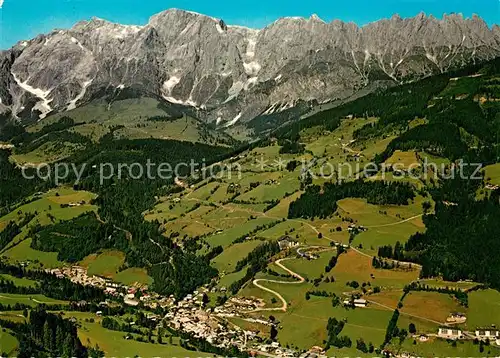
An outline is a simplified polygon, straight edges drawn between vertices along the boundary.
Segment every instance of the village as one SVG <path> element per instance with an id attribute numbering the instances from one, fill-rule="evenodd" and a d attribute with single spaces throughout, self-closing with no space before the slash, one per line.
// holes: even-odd
<path id="1" fill-rule="evenodd" d="M 246 341 L 246 335 L 253 336 L 253 332 L 244 332 L 238 328 L 230 328 L 215 317 L 210 314 L 210 309 L 204 311 L 202 299 L 204 293 L 208 292 L 207 287 L 201 292 L 196 291 L 188 295 L 182 300 L 177 301 L 173 295 L 167 297 L 154 293 L 149 293 L 147 285 L 137 285 L 131 287 L 113 282 L 109 279 L 93 275 L 89 276 L 85 267 L 73 266 L 60 269 L 45 270 L 59 278 L 69 278 L 72 282 L 87 286 L 92 286 L 102 289 L 108 295 L 115 298 L 121 298 L 125 304 L 134 307 L 141 306 L 153 309 L 158 307 L 167 308 L 168 312 L 164 318 L 168 321 L 171 328 L 192 334 L 197 338 L 203 338 L 216 347 L 228 348 L 234 345 L 242 349 Z M 161 317 L 154 315 L 147 315 L 154 321 L 160 321 Z"/>
<path id="2" fill-rule="evenodd" d="M 127 306 L 155 309 L 159 307 L 167 309 L 167 313 L 163 318 L 172 329 L 191 334 L 196 338 L 200 338 L 205 340 L 216 347 L 228 349 L 235 346 L 244 351 L 249 351 L 251 355 L 265 354 L 280 357 L 303 357 L 318 358 L 325 357 L 322 347 L 313 347 L 307 352 L 301 353 L 292 349 L 282 347 L 278 342 L 262 339 L 259 331 L 245 330 L 229 321 L 230 318 L 237 318 L 254 323 L 258 323 L 264 326 L 271 326 L 277 323 L 263 316 L 259 318 L 247 318 L 245 314 L 262 308 L 265 304 L 262 299 L 239 297 L 232 297 L 221 306 L 213 308 L 204 308 L 203 296 L 210 292 L 209 288 L 205 287 L 188 295 L 181 300 L 176 300 L 173 295 L 167 297 L 148 291 L 147 285 L 140 285 L 128 286 L 113 282 L 112 280 L 94 275 L 88 275 L 86 268 L 79 266 L 72 266 L 58 269 L 47 269 L 46 272 L 55 275 L 58 279 L 67 278 L 78 284 L 100 288 L 108 295 L 116 299 L 121 299 Z M 162 317 L 150 312 L 147 316 L 150 320 L 161 323 Z M 98 310 L 97 315 L 102 314 Z M 109 304 L 105 302 L 101 304 Z"/>

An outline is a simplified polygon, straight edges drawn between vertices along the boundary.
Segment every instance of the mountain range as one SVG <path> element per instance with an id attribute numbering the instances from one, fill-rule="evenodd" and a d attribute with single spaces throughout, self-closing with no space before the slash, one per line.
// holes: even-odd
<path id="1" fill-rule="evenodd" d="M 500 56 L 500 26 L 490 27 L 477 16 L 467 19 L 458 14 L 446 15 L 441 19 L 422 14 L 404 19 L 398 16 L 361 26 L 336 20 L 327 24 L 315 15 L 308 18 L 282 18 L 260 30 L 228 25 L 222 20 L 183 10 L 171 9 L 152 16 L 146 26 L 122 25 L 95 18 L 77 23 L 70 29 L 53 31 L 19 43 L 10 49 L 0 52 L 0 114 L 26 122 L 42 119 L 51 113 L 68 111 L 105 95 L 116 96 L 124 92 L 154 97 L 192 112 L 201 120 L 222 127 L 243 125 L 257 117 L 285 111 L 305 102 L 309 107 L 323 103 L 352 98 L 384 86 L 391 86 Z"/>

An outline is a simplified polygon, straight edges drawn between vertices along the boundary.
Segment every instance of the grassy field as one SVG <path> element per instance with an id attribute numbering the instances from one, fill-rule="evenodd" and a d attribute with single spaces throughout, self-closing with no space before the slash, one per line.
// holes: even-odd
<path id="1" fill-rule="evenodd" d="M 109 131 L 111 127 L 120 125 L 125 127 L 117 130 L 115 136 L 132 139 L 151 138 L 180 140 L 216 144 L 219 139 L 227 139 L 227 135 L 208 128 L 202 128 L 198 121 L 188 116 L 182 118 L 170 120 L 151 121 L 147 118 L 156 117 L 166 117 L 167 113 L 162 109 L 158 100 L 146 97 L 116 100 L 111 103 L 103 100 L 99 100 L 67 112 L 52 115 L 34 125 L 28 127 L 28 131 L 34 132 L 39 130 L 44 126 L 58 121 L 63 116 L 71 117 L 78 125 L 70 130 L 89 137 L 96 141 Z M 202 133 L 209 134 L 203 137 Z"/>
<path id="2" fill-rule="evenodd" d="M 132 285 L 136 283 L 143 284 L 151 285 L 153 283 L 153 279 L 148 275 L 146 270 L 142 268 L 129 268 L 120 272 L 113 276 L 113 280 L 122 283 L 126 285 Z"/>
<path id="3" fill-rule="evenodd" d="M 347 310 L 341 306 L 333 307 L 331 303 L 331 298 L 318 297 L 312 296 L 309 301 L 305 299 L 305 292 L 314 289 L 311 284 L 289 285 L 266 283 L 265 286 L 281 293 L 290 305 L 286 313 L 274 313 L 283 328 L 279 331 L 278 338 L 282 345 L 293 345 L 303 349 L 308 349 L 315 345 L 322 346 L 326 335 L 326 327 L 329 317 L 334 317 L 340 320 L 346 319 L 347 323 L 341 335 L 347 335 L 354 341 L 362 336 L 366 342 L 370 341 L 377 346 L 382 342 L 385 334 L 386 325 L 393 313 L 389 310 L 374 308 Z M 337 353 L 354 353 L 352 349 Z M 328 284 L 324 284 L 319 289 L 327 289 Z"/>
<path id="4" fill-rule="evenodd" d="M 2 253 L 2 256 L 7 258 L 9 262 L 13 263 L 17 263 L 29 261 L 36 266 L 40 266 L 46 268 L 55 268 L 64 266 L 64 263 L 57 259 L 58 253 L 54 252 L 44 252 L 35 250 L 30 247 L 32 239 L 28 238 L 12 248 Z"/>
<path id="5" fill-rule="evenodd" d="M 397 241 L 404 243 L 408 240 L 410 236 L 425 229 L 421 216 L 423 198 L 417 197 L 411 205 L 403 206 L 383 206 L 368 204 L 365 199 L 361 199 L 349 198 L 338 201 L 339 213 L 344 217 L 348 217 L 354 220 L 356 224 L 364 226 L 368 230 L 357 235 L 352 244 L 357 247 L 362 244 L 363 250 L 371 254 L 376 254 L 378 247 L 391 244 L 393 247 Z"/>
<path id="6" fill-rule="evenodd" d="M 412 167 L 420 163 L 416 156 L 415 152 L 411 151 L 404 152 L 402 151 L 396 150 L 391 157 L 386 160 L 384 164 L 389 165 L 395 166 L 398 168 L 407 168 Z"/>
<path id="7" fill-rule="evenodd" d="M 478 286 L 479 284 L 474 282 L 464 281 L 455 282 L 445 281 L 441 279 L 435 278 L 437 279 L 420 279 L 419 282 L 423 285 L 430 286 L 428 287 L 445 288 L 451 288 L 460 289 L 466 291 Z"/>
<path id="8" fill-rule="evenodd" d="M 14 221 L 19 222 L 23 217 L 25 213 L 37 213 L 36 220 L 43 225 L 47 225 L 51 223 L 46 214 L 51 214 L 56 221 L 67 220 L 71 219 L 84 213 L 90 211 L 96 211 L 97 207 L 90 204 L 91 200 L 95 198 L 95 194 L 85 191 L 76 191 L 70 188 L 60 187 L 62 188 L 53 189 L 43 194 L 36 200 L 26 204 L 16 207 L 8 214 L 0 218 L 0 223 L 6 223 L 10 221 Z M 84 202 L 82 205 L 62 208 L 61 204 L 79 203 Z"/>
<path id="9" fill-rule="evenodd" d="M 363 251 L 376 256 L 378 247 L 386 245 L 394 246 L 396 242 L 405 243 L 410 237 L 412 235 L 418 232 L 422 232 L 424 229 L 420 227 L 421 222 L 421 218 L 417 218 L 412 221 L 390 226 L 374 228 L 369 228 L 368 231 L 363 232 L 356 236 L 352 243 L 353 246 L 358 247 L 362 246 Z"/>
<path id="10" fill-rule="evenodd" d="M 254 249 L 258 246 L 262 244 L 262 242 L 258 240 L 253 240 L 245 242 L 242 243 L 234 244 L 228 247 L 218 256 L 212 261 L 212 266 L 216 268 L 221 272 L 224 271 L 227 273 L 229 273 L 233 271 L 237 262 L 243 259 Z"/>
<path id="11" fill-rule="evenodd" d="M 498 327 L 500 326 L 500 292 L 492 289 L 487 290 L 482 290 L 474 291 L 469 293 L 469 309 L 467 313 L 467 327 L 474 329 L 480 327 L 488 327 L 494 324 Z"/>
<path id="12" fill-rule="evenodd" d="M 21 311 L 3 311 L 5 312 L 0 312 L 0 319 L 18 323 L 22 323 L 26 322 L 26 317 L 24 317 Z"/>
<path id="13" fill-rule="evenodd" d="M 222 233 L 210 236 L 206 238 L 206 241 L 213 247 L 221 245 L 225 248 L 231 245 L 234 240 L 238 238 L 251 232 L 260 226 L 264 225 L 269 224 L 275 221 L 275 220 L 268 218 L 256 218 L 258 219 L 248 221 L 242 224 L 232 228 L 223 231 Z"/>
<path id="14" fill-rule="evenodd" d="M 14 154 L 10 157 L 14 161 L 19 165 L 23 165 L 28 164 L 35 165 L 43 163 L 52 163 L 63 159 L 68 157 L 74 153 L 78 150 L 83 148 L 83 146 L 78 144 L 68 142 L 60 143 L 52 142 L 48 142 L 41 145 L 37 148 L 29 153 Z"/>
<path id="15" fill-rule="evenodd" d="M 120 100 L 113 102 L 110 106 L 105 100 L 99 101 L 95 101 L 89 104 L 64 113 L 58 113 L 50 116 L 33 126 L 29 127 L 30 132 L 39 130 L 44 126 L 59 121 L 61 117 L 66 116 L 70 117 L 77 123 L 102 123 L 108 126 L 116 125 L 120 124 L 125 125 L 137 122 L 151 116 L 164 116 L 165 112 L 158 107 L 158 101 L 151 98 L 140 98 Z"/>
<path id="16" fill-rule="evenodd" d="M 302 258 L 287 260 L 283 263 L 286 267 L 299 274 L 305 278 L 308 278 L 312 280 L 318 278 L 323 274 L 328 276 L 330 275 L 325 273 L 325 266 L 327 266 L 329 261 L 331 257 L 336 255 L 336 250 L 332 249 L 332 250 L 319 254 L 319 259 L 315 260 L 307 260 Z"/>
<path id="17" fill-rule="evenodd" d="M 82 266 L 88 268 L 88 275 L 95 275 L 107 277 L 113 277 L 119 270 L 119 269 L 123 264 L 125 260 L 125 254 L 119 251 L 106 251 L 99 254 L 93 254 L 86 257 L 80 264 Z"/>
<path id="18" fill-rule="evenodd" d="M 19 347 L 19 343 L 17 339 L 10 333 L 8 331 L 0 330 L 0 353 L 6 353 L 7 357 L 14 356 L 15 356 L 16 352 L 16 351 Z M 3 317 L 1 316 L 0 316 L 1 319 Z"/>
<path id="19" fill-rule="evenodd" d="M 276 177 L 271 179 L 277 180 L 277 184 L 270 184 L 262 183 L 256 188 L 252 190 L 237 197 L 235 200 L 259 202 L 262 202 L 266 200 L 279 200 L 283 198 L 287 193 L 292 193 L 298 190 L 300 186 L 300 183 L 298 179 L 296 174 L 292 173 L 283 175 L 270 175 L 276 173 L 271 173 L 268 177 Z"/>
<path id="20" fill-rule="evenodd" d="M 226 274 L 222 274 L 222 276 L 219 281 L 217 285 L 218 289 L 223 287 L 228 288 L 234 282 L 244 277 L 246 272 L 246 268 L 237 272 L 234 272 Z"/>
<path id="21" fill-rule="evenodd" d="M 31 280 L 24 278 L 19 278 L 6 274 L 0 274 L 0 279 L 11 281 L 17 286 L 24 287 L 34 287 L 36 283 L 36 281 Z"/>
<path id="22" fill-rule="evenodd" d="M 323 345 L 323 341 L 326 337 L 326 325 L 329 317 L 334 317 L 338 319 L 346 319 L 347 323 L 342 333 L 349 336 L 355 344 L 356 339 L 361 338 L 378 346 L 383 342 L 388 321 L 392 315 L 393 308 L 379 305 L 371 304 L 367 308 L 361 309 L 347 310 L 341 306 L 333 307 L 330 298 L 312 296 L 308 301 L 305 297 L 307 291 L 317 290 L 331 292 L 343 299 L 345 293 L 353 290 L 346 286 L 346 282 L 356 280 L 359 284 L 366 283 L 372 287 L 379 286 L 384 290 L 389 289 L 394 290 L 394 309 L 402 294 L 401 288 L 418 277 L 418 272 L 406 272 L 372 269 L 371 264 L 371 259 L 357 252 L 351 250 L 340 256 L 337 266 L 329 273 L 325 274 L 325 267 L 334 252 L 326 252 L 321 254 L 318 260 L 293 259 L 282 262 L 285 266 L 302 275 L 311 281 L 322 276 L 334 278 L 334 282 L 322 282 L 315 288 L 311 282 L 291 285 L 267 282 L 261 283 L 266 287 L 278 292 L 284 297 L 288 304 L 288 309 L 286 313 L 272 312 L 280 322 L 280 327 L 278 338 L 282 345 L 296 346 L 302 349 L 308 349 L 314 345 Z M 243 296 L 264 297 L 268 307 L 279 306 L 279 302 L 274 305 L 269 304 L 269 293 L 261 291 L 250 282 L 239 294 Z M 327 353 L 333 355 L 349 356 L 354 354 L 359 355 L 355 348 L 338 350 L 333 349 Z M 280 273 L 284 272 L 273 264 L 270 268 Z M 266 314 L 256 313 L 256 316 L 264 318 Z M 376 295 L 368 296 L 370 301 Z M 306 323 L 308 330 L 303 330 Z"/>
<path id="23" fill-rule="evenodd" d="M 62 304 L 66 305 L 69 303 L 66 301 L 56 300 L 45 296 L 40 294 L 28 295 L 16 294 L 0 293 L 0 303 L 7 305 L 8 304 L 12 305 L 18 303 L 25 304 L 29 306 L 35 306 L 39 304 Z"/>
<path id="24" fill-rule="evenodd" d="M 413 356 L 422 357 L 464 357 L 497 356 L 500 352 L 498 348 L 492 346 L 486 347 L 483 353 L 479 353 L 479 346 L 474 344 L 470 341 L 458 341 L 455 348 L 452 343 L 444 340 L 433 338 L 427 342 L 419 342 L 417 339 L 416 344 L 413 344 L 413 339 L 407 338 L 400 347 L 399 342 L 394 342 L 389 348 L 394 351 L 407 352 Z"/>
<path id="25" fill-rule="evenodd" d="M 376 205 L 367 203 L 366 199 L 350 198 L 343 199 L 338 201 L 339 213 L 350 217 L 361 225 L 368 226 L 376 226 L 388 224 L 395 224 L 414 216 L 422 214 L 422 204 L 425 200 L 419 196 L 414 199 L 414 202 L 404 205 L 399 206 L 395 205 Z"/>
<path id="26" fill-rule="evenodd" d="M 95 194 L 85 191 L 76 191 L 71 188 L 61 187 L 42 194 L 33 201 L 16 207 L 8 214 L 0 218 L 0 224 L 5 225 L 11 221 L 20 222 L 27 213 L 36 214 L 29 224 L 22 228 L 22 232 L 14 238 L 12 242 L 4 248 L 0 255 L 12 263 L 16 263 L 29 261 L 33 263 L 37 266 L 48 267 L 59 267 L 64 264 L 57 260 L 57 253 L 37 251 L 31 248 L 31 238 L 27 236 L 30 228 L 35 224 L 39 224 L 45 226 L 62 221 L 72 219 L 86 212 L 98 210 L 96 206 L 89 203 L 96 198 Z M 75 204 L 78 206 L 67 206 L 71 204 Z"/>
<path id="27" fill-rule="evenodd" d="M 71 132 L 77 133 L 89 138 L 96 142 L 106 134 L 109 133 L 110 129 L 109 127 L 101 123 L 89 123 L 87 124 L 82 124 L 77 126 L 70 129 Z"/>
<path id="28" fill-rule="evenodd" d="M 387 290 L 376 294 L 372 294 L 368 297 L 369 301 L 380 305 L 379 307 L 386 306 L 393 309 L 396 309 L 400 300 L 404 293 L 400 290 Z"/>
<path id="29" fill-rule="evenodd" d="M 289 207 L 290 203 L 298 199 L 303 193 L 303 191 L 299 191 L 287 197 L 280 200 L 279 204 L 274 207 L 265 213 L 268 215 L 271 216 L 287 217 L 288 215 Z"/>
<path id="30" fill-rule="evenodd" d="M 200 187 L 194 191 L 189 193 L 189 198 L 202 200 L 206 200 L 210 199 L 212 195 L 211 192 L 213 191 L 217 191 L 221 184 L 217 182 L 212 182 L 204 185 Z"/>
<path id="31" fill-rule="evenodd" d="M 400 311 L 403 313 L 428 319 L 429 320 L 445 323 L 450 313 L 455 312 L 465 312 L 466 309 L 448 294 L 442 294 L 434 292 L 425 292 L 421 291 L 419 292 L 411 292 L 404 298 L 403 307 Z"/>
<path id="32" fill-rule="evenodd" d="M 485 180 L 490 183 L 494 185 L 500 185 L 500 163 L 495 164 L 491 165 L 485 167 L 484 170 Z"/>
<path id="33" fill-rule="evenodd" d="M 419 275 L 419 271 L 402 271 L 378 269 L 372 268 L 372 261 L 371 257 L 365 256 L 353 250 L 349 250 L 346 254 L 341 255 L 336 266 L 332 271 L 337 280 L 340 280 L 345 282 L 355 280 L 359 282 L 370 282 L 372 286 L 378 286 L 382 288 L 402 288 L 407 284 L 417 279 Z M 372 273 L 374 278 L 371 278 Z"/>
<path id="34" fill-rule="evenodd" d="M 400 315 L 398 321 L 398 327 L 402 329 L 404 328 L 408 331 L 411 323 L 414 324 L 418 334 L 436 334 L 436 333 L 441 325 L 431 321 L 412 316 L 410 316 L 405 314 L 401 314 L 400 310 Z"/>

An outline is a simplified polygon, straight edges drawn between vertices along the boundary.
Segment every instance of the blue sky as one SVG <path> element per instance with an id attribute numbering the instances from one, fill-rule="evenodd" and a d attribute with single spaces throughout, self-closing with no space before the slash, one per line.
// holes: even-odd
<path id="1" fill-rule="evenodd" d="M 398 13 L 403 17 L 413 16 L 422 11 L 440 17 L 445 13 L 458 12 L 470 17 L 474 12 L 482 17 L 489 25 L 500 24 L 500 0 L 238 0 L 84 0 L 0 0 L 3 5 L 0 9 L 0 49 L 8 48 L 18 41 L 31 38 L 40 33 L 45 33 L 55 28 L 69 28 L 77 21 L 95 16 L 112 21 L 128 24 L 145 24 L 151 15 L 166 9 L 173 7 L 191 10 L 224 19 L 227 23 L 258 27 L 263 27 L 281 16 L 309 16 L 315 13 L 327 21 L 338 19 L 354 22 L 361 25 Z"/>

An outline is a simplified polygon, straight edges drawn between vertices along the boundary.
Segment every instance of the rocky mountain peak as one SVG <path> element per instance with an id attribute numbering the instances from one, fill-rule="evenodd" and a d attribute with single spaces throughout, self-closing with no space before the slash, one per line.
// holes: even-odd
<path id="1" fill-rule="evenodd" d="M 394 84 L 496 57 L 500 54 L 500 29 L 497 25 L 490 29 L 477 15 L 468 20 L 459 14 L 444 15 L 440 20 L 422 13 L 412 18 L 402 18 L 398 16 L 361 26 L 336 20 L 326 24 L 316 14 L 307 19 L 294 17 L 282 18 L 260 30 L 226 24 L 224 20 L 178 9 L 169 9 L 153 16 L 145 26 L 122 25 L 96 18 L 78 23 L 69 30 L 56 30 L 32 40 L 20 42 L 11 49 L 0 53 L 0 97 L 2 108 L 21 118 L 28 109 L 40 119 L 55 111 L 64 111 L 85 103 L 104 89 L 120 91 L 128 87 L 149 96 L 154 96 L 168 102 L 195 108 L 202 119 L 224 126 L 245 122 L 264 113 L 271 114 L 291 107 L 300 100 L 322 102 L 354 96 L 363 89 L 376 88 L 377 83 Z"/>

